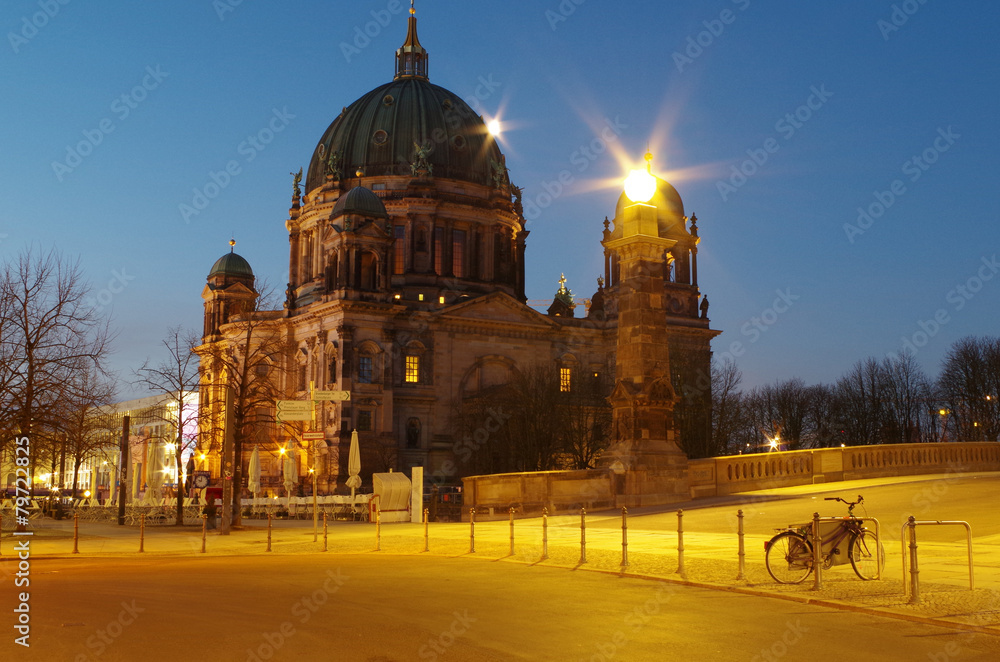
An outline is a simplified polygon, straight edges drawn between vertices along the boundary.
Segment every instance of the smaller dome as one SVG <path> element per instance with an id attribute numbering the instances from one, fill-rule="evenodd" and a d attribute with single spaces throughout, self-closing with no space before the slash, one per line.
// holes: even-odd
<path id="1" fill-rule="evenodd" d="M 362 186 L 356 186 L 338 199 L 331 214 L 331 218 L 347 214 L 356 214 L 369 217 L 388 218 L 386 209 L 380 198 L 371 190 Z"/>
<path id="2" fill-rule="evenodd" d="M 657 207 L 657 216 L 659 236 L 664 237 L 679 231 L 686 233 L 684 219 L 684 208 L 683 203 L 676 189 L 668 182 L 656 176 L 657 189 L 653 196 L 647 204 Z M 623 192 L 619 198 L 616 209 L 616 236 L 618 232 L 618 219 L 622 218 L 624 208 L 632 203 Z"/>
<path id="3" fill-rule="evenodd" d="M 253 278 L 253 272 L 248 262 L 240 255 L 231 252 L 219 258 L 214 264 L 208 276 L 210 278 L 214 276 L 227 276 Z"/>

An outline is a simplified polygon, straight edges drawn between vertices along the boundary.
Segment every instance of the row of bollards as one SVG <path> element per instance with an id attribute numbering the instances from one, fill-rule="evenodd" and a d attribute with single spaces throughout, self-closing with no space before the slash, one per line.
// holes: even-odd
<path id="1" fill-rule="evenodd" d="M 746 580 L 744 533 L 744 514 L 742 509 L 737 511 L 738 531 L 738 569 L 737 580 Z M 678 563 L 677 574 L 686 580 L 685 554 L 683 523 L 683 509 L 676 511 L 677 519 L 677 543 Z M 628 546 L 628 511 L 626 507 L 621 507 L 621 558 L 619 566 L 623 571 L 629 567 Z M 587 564 L 586 508 L 580 507 L 580 553 L 578 564 Z M 548 509 L 543 507 L 541 517 L 541 561 L 549 559 L 548 542 Z M 476 553 L 475 543 L 476 509 L 469 508 L 469 554 Z M 514 507 L 509 508 L 509 556 L 515 556 L 515 538 Z M 429 509 L 423 508 L 423 552 L 429 552 Z M 381 551 L 381 509 L 375 508 L 375 551 Z M 79 554 L 79 524 L 78 515 L 74 514 L 73 554 Z M 272 552 L 272 538 L 273 516 L 269 514 L 267 524 L 266 552 Z M 202 538 L 201 553 L 206 553 L 208 515 L 202 515 Z M 139 552 L 144 554 L 145 518 L 144 514 L 140 519 L 139 534 Z M 323 552 L 328 552 L 328 517 L 323 513 Z M 822 588 L 822 573 L 815 573 L 814 588 Z M 813 544 L 814 551 L 818 549 L 819 545 Z M 814 532 L 818 529 L 814 522 Z"/>

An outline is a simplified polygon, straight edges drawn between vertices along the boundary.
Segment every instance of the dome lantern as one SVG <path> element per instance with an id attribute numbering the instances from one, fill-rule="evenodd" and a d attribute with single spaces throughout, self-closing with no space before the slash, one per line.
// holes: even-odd
<path id="1" fill-rule="evenodd" d="M 408 19 L 408 29 L 405 43 L 396 51 L 396 71 L 394 79 L 413 78 L 428 80 L 428 54 L 419 41 L 417 34 L 417 25 L 415 15 L 415 9 L 411 0 L 410 15 Z"/>

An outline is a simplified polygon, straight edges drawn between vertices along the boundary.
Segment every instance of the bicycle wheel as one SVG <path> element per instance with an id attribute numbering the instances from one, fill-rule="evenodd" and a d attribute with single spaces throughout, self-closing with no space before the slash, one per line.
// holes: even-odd
<path id="1" fill-rule="evenodd" d="M 794 584 L 802 582 L 812 572 L 812 550 L 811 546 L 805 537 L 795 532 L 787 531 L 777 535 L 769 542 L 766 553 L 766 565 L 769 573 L 776 582 L 787 584 Z"/>
<path id="2" fill-rule="evenodd" d="M 880 576 L 880 572 L 884 565 L 885 556 L 883 548 L 877 549 L 875 533 L 867 529 L 855 534 L 850 545 L 850 560 L 855 573 L 863 580 L 872 580 Z"/>

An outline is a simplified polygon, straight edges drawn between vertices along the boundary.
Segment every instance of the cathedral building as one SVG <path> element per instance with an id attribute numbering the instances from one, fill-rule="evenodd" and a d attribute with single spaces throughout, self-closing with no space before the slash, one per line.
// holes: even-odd
<path id="1" fill-rule="evenodd" d="M 618 248 L 627 197 L 622 193 L 613 220 L 594 218 L 594 249 L 605 254 L 604 269 L 586 311 L 580 311 L 563 281 L 546 315 L 525 304 L 526 226 L 518 188 L 511 183 L 503 153 L 481 117 L 458 95 L 430 82 L 428 54 L 417 37 L 417 19 L 411 14 L 404 44 L 396 52 L 395 77 L 345 107 L 319 139 L 304 177 L 297 174 L 288 218 L 289 272 L 283 307 L 261 311 L 251 264 L 234 252 L 226 253 L 212 267 L 203 294 L 205 314 L 202 347 L 202 443 L 214 476 L 220 475 L 217 438 L 228 400 L 219 388 L 232 373 L 217 357 L 247 354 L 248 321 L 256 320 L 254 343 L 276 342 L 266 365 L 255 370 L 254 377 L 268 380 L 275 398 L 308 401 L 311 389 L 350 392 L 347 402 L 318 402 L 312 429 L 322 431 L 321 490 L 344 483 L 351 431 L 358 430 L 365 472 L 421 466 L 440 481 L 453 482 L 470 472 L 456 451 L 462 442 L 452 423 L 456 404 L 533 366 L 549 366 L 566 390 L 589 378 L 609 397 L 615 385 L 621 275 Z M 711 416 L 710 341 L 718 332 L 709 329 L 707 300 L 698 292 L 698 219 L 686 217 L 680 196 L 670 184 L 658 178 L 649 205 L 655 208 L 657 290 L 648 313 L 662 318 L 665 334 L 651 340 L 668 348 L 670 380 L 679 399 L 671 423 L 689 456 L 708 446 Z M 257 404 L 252 418 L 260 430 L 243 436 L 265 456 L 264 473 L 277 474 L 279 449 L 300 453 L 300 474 L 305 476 L 312 461 L 287 427 L 274 424 L 274 405 Z M 246 466 L 252 448 L 245 443 L 236 471 Z"/>

